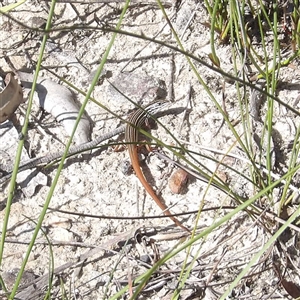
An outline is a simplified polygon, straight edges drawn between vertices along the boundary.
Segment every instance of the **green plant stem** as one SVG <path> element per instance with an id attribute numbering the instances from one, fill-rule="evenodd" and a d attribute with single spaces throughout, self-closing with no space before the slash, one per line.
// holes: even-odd
<path id="1" fill-rule="evenodd" d="M 215 26 L 217 22 L 216 17 L 216 13 L 217 15 L 220 0 L 216 0 L 215 2 L 214 0 L 214 6 L 212 14 L 211 24 L 210 37 L 211 52 L 211 56 L 210 57 L 215 65 L 218 67 L 220 67 L 220 62 L 217 56 L 214 45 L 215 43 Z"/>
<path id="2" fill-rule="evenodd" d="M 19 2 L 10 4 L 1 8 L 0 9 L 0 13 L 6 13 L 11 11 L 12 10 L 25 3 L 28 0 L 20 0 Z"/>
<path id="3" fill-rule="evenodd" d="M 273 153 L 274 149 L 271 148 L 272 142 L 273 115 L 274 107 L 274 99 L 268 99 L 267 125 L 268 132 L 267 135 L 268 140 L 267 144 L 266 167 L 269 172 L 268 177 L 268 184 L 272 183 L 271 173 L 272 167 L 273 169 L 272 162 L 272 158 L 271 154 Z M 280 61 L 280 47 L 278 39 L 277 28 L 278 24 L 278 17 L 277 13 L 278 9 L 278 1 L 274 5 L 273 24 L 274 22 L 273 29 L 274 35 L 273 58 L 273 67 L 275 67 L 277 59 Z M 277 84 L 278 76 L 279 78 L 280 64 L 276 72 L 272 72 L 271 85 L 271 93 L 274 94 L 276 93 Z"/>

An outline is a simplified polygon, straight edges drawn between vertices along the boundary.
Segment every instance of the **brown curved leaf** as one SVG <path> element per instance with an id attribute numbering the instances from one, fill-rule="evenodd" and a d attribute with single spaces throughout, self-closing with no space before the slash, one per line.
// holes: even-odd
<path id="1" fill-rule="evenodd" d="M 282 285 L 288 294 L 295 299 L 299 297 L 300 297 L 300 290 L 299 286 L 294 283 L 290 281 L 288 281 L 284 279 L 282 279 L 281 282 Z"/>
<path id="2" fill-rule="evenodd" d="M 4 89 L 0 92 L 0 123 L 2 123 L 8 119 L 10 118 L 10 117 L 15 111 L 18 107 L 23 101 L 23 95 L 22 88 L 18 82 L 13 75 L 13 73 L 8 73 L 5 78 L 5 81 L 4 79 L 6 85 Z"/>

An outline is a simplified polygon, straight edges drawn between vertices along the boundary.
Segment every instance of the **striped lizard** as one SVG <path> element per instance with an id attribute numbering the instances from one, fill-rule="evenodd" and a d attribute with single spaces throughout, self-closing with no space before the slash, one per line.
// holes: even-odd
<path id="1" fill-rule="evenodd" d="M 147 181 L 140 167 L 137 149 L 138 137 L 139 133 L 138 129 L 141 128 L 149 116 L 157 113 L 161 111 L 169 102 L 164 100 L 156 100 L 148 105 L 144 108 L 140 108 L 135 111 L 129 118 L 125 130 L 125 141 L 126 141 L 131 162 L 136 175 L 148 193 L 153 199 L 159 207 L 163 210 L 165 215 L 169 216 L 170 219 L 178 226 L 191 233 L 191 231 L 179 222 L 176 218 L 172 216 L 166 205 L 160 200 L 150 185 Z"/>

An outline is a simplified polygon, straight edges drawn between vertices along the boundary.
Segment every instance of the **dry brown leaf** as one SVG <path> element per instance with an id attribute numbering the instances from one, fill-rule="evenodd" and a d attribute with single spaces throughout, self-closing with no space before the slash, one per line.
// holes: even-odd
<path id="1" fill-rule="evenodd" d="M 22 88 L 18 82 L 13 75 L 13 73 L 7 73 L 5 79 L 5 84 L 6 84 L 5 88 L 1 91 L 0 96 L 0 123 L 2 123 L 11 117 L 20 104 L 24 101 L 23 99 L 23 95 Z"/>
<path id="2" fill-rule="evenodd" d="M 282 279 L 281 282 L 282 285 L 288 294 L 295 299 L 299 297 L 300 297 L 300 290 L 299 286 L 298 286 L 294 283 L 290 281 L 288 281 L 284 279 Z"/>

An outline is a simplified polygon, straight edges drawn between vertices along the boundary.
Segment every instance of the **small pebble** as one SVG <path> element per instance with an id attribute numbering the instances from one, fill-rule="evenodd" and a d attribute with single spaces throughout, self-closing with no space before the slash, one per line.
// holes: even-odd
<path id="1" fill-rule="evenodd" d="M 188 179 L 188 173 L 182 169 L 177 169 L 171 176 L 169 182 L 169 186 L 173 194 L 182 194 L 185 189 L 187 185 Z"/>

